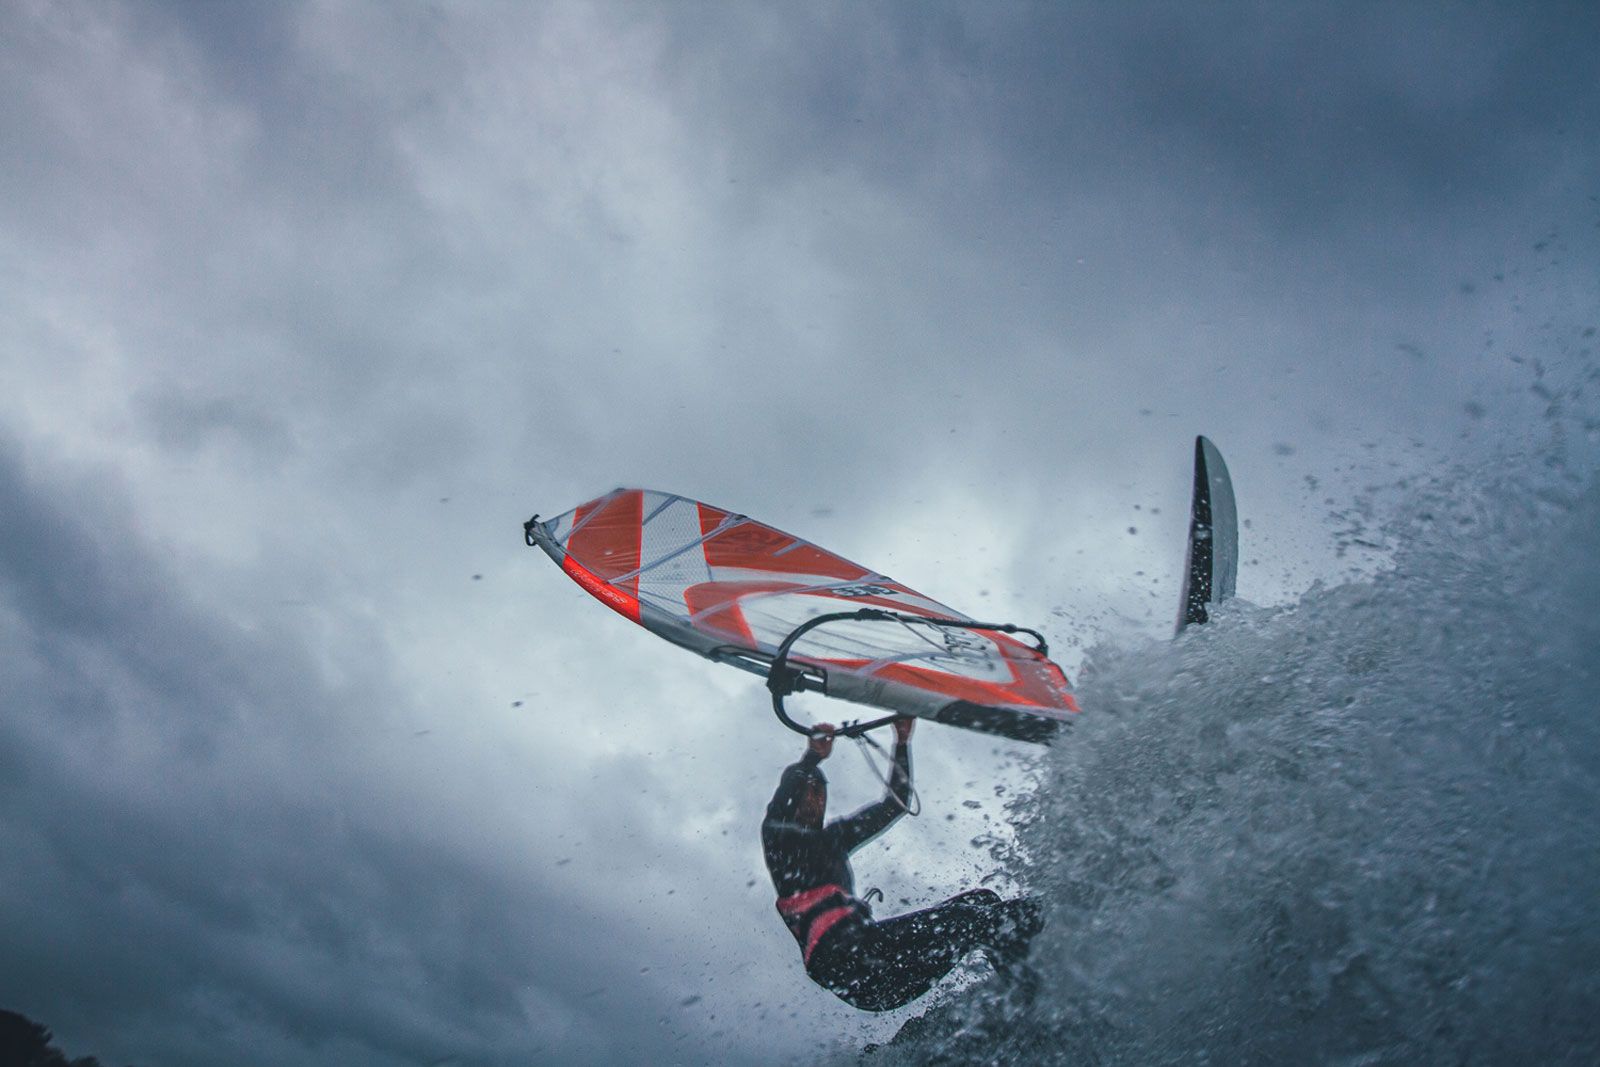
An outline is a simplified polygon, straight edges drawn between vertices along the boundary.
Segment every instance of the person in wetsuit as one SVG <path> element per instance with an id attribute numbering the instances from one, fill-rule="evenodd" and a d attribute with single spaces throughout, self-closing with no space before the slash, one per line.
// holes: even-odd
<path id="1" fill-rule="evenodd" d="M 896 743 L 888 790 L 883 800 L 824 825 L 828 786 L 819 765 L 832 752 L 832 726 L 818 726 L 802 759 L 786 768 L 761 824 L 765 860 L 777 894 L 777 909 L 799 945 L 808 977 L 853 1006 L 866 1011 L 886 1011 L 903 1006 L 925 993 L 973 949 L 983 949 L 998 972 L 1007 972 L 1021 964 L 1029 941 L 1043 925 L 1037 903 L 1026 898 L 1004 901 L 989 888 L 969 891 L 928 909 L 875 921 L 867 904 L 855 896 L 849 854 L 882 832 L 908 810 L 911 792 L 910 737 L 915 720 L 906 716 L 895 721 Z"/>

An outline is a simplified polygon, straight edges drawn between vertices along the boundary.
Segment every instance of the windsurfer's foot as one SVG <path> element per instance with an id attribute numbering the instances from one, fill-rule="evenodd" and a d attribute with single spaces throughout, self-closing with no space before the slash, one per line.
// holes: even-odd
<path id="1" fill-rule="evenodd" d="M 1021 898 L 1002 902 L 995 906 L 995 926 L 985 953 L 998 973 L 1019 966 L 1026 960 L 1031 940 L 1044 928 L 1042 909 L 1038 902 L 1030 898 Z"/>
<path id="2" fill-rule="evenodd" d="M 959 894 L 951 899 L 949 903 L 976 904 L 986 906 L 993 906 L 1000 905 L 1002 901 L 998 894 L 990 888 L 976 888 Z"/>

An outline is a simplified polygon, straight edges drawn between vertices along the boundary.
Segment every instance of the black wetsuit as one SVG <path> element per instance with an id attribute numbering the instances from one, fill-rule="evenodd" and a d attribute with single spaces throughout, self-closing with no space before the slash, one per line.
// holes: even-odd
<path id="1" fill-rule="evenodd" d="M 802 798 L 813 781 L 826 785 L 813 752 L 785 770 L 761 827 L 765 858 L 776 891 L 778 910 L 800 946 L 808 976 L 850 1004 L 869 1012 L 896 1009 L 925 993 L 973 949 L 985 948 L 998 967 L 1020 958 L 1040 925 L 1037 906 L 1030 900 L 1003 901 L 990 889 L 973 890 L 929 909 L 875 922 L 867 904 L 856 898 L 848 854 L 886 829 L 907 809 L 910 791 L 910 758 L 907 744 L 896 746 L 889 790 L 884 799 L 825 826 L 819 820 L 805 826 L 799 819 Z"/>

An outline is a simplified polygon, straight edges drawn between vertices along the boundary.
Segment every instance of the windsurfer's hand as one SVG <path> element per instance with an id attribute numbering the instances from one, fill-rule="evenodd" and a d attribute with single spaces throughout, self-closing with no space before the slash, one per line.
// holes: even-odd
<path id="1" fill-rule="evenodd" d="M 834 742 L 834 725 L 823 723 L 814 727 L 807 749 L 820 760 L 825 759 L 831 754 Z"/>
<path id="2" fill-rule="evenodd" d="M 898 743 L 904 744 L 909 742 L 916 720 L 915 716 L 902 716 L 894 720 L 893 725 Z"/>

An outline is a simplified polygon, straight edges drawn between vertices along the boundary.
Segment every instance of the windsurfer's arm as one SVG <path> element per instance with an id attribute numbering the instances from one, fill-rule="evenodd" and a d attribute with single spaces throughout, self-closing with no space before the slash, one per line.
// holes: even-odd
<path id="1" fill-rule="evenodd" d="M 847 851 L 852 851 L 881 833 L 909 809 L 911 801 L 911 769 L 909 741 L 915 719 L 903 716 L 894 723 L 897 738 L 888 786 L 884 799 L 830 825 L 829 832 L 837 836 L 838 844 Z"/>

